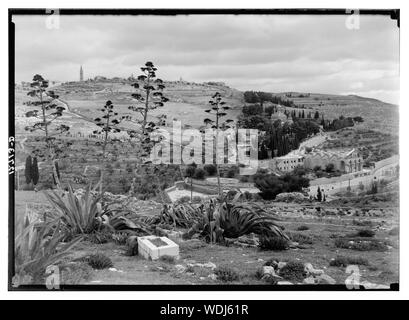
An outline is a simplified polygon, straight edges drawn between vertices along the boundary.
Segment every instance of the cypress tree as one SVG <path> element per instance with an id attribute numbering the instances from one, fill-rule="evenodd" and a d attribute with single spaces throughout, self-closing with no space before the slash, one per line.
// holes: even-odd
<path id="1" fill-rule="evenodd" d="M 38 158 L 34 157 L 31 168 L 32 176 L 32 180 L 34 185 L 37 185 L 39 178 L 39 172 L 37 159 Z"/>
<path id="2" fill-rule="evenodd" d="M 26 183 L 29 184 L 30 184 L 33 179 L 32 176 L 32 159 L 30 155 L 26 158 L 25 169 L 25 175 Z"/>

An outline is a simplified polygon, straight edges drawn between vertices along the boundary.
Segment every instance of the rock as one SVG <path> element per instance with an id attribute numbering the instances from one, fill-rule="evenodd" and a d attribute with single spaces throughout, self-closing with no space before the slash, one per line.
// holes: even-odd
<path id="1" fill-rule="evenodd" d="M 126 255 L 131 256 L 139 255 L 138 254 L 138 237 L 136 236 L 131 236 L 127 238 L 126 244 L 127 248 Z"/>
<path id="2" fill-rule="evenodd" d="M 331 277 L 325 274 L 322 274 L 318 276 L 317 275 L 316 279 L 318 282 L 318 284 L 336 284 L 336 281 Z"/>
<path id="3" fill-rule="evenodd" d="M 315 284 L 316 282 L 314 277 L 310 276 L 310 277 L 305 278 L 303 281 L 304 284 Z"/>
<path id="4" fill-rule="evenodd" d="M 214 263 L 210 262 L 206 262 L 208 263 L 204 263 L 203 266 L 204 267 L 214 269 L 217 267 Z"/>
<path id="5" fill-rule="evenodd" d="M 281 276 L 277 275 L 273 266 L 263 266 L 263 273 L 262 280 L 267 280 L 273 283 L 275 283 L 283 279 Z"/>
<path id="6" fill-rule="evenodd" d="M 278 262 L 277 267 L 279 270 L 283 268 L 287 263 L 285 262 Z"/>
<path id="7" fill-rule="evenodd" d="M 112 267 L 108 269 L 109 271 L 116 272 L 118 271 L 116 268 Z"/>
<path id="8" fill-rule="evenodd" d="M 361 282 L 360 285 L 361 285 L 366 289 L 390 289 L 390 286 L 379 284 L 371 283 L 367 281 L 363 281 L 365 282 Z"/>
<path id="9" fill-rule="evenodd" d="M 209 277 L 208 278 L 212 279 L 213 280 L 217 280 L 217 275 L 215 274 L 211 274 L 207 276 Z"/>
<path id="10" fill-rule="evenodd" d="M 279 281 L 275 284 L 280 285 L 292 285 L 294 284 L 288 281 Z"/>
<path id="11" fill-rule="evenodd" d="M 314 269 L 311 263 L 306 263 L 304 266 L 305 270 L 307 272 L 307 276 L 308 275 L 316 276 L 324 274 L 324 271 L 320 269 Z"/>
<path id="12" fill-rule="evenodd" d="M 187 268 L 182 265 L 178 264 L 179 265 L 175 265 L 175 268 L 178 273 L 183 273 L 186 269 Z"/>

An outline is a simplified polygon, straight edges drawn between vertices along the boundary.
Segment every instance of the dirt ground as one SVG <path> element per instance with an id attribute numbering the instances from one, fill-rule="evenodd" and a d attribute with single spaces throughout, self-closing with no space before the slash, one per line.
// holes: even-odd
<path id="1" fill-rule="evenodd" d="M 337 237 L 348 235 L 366 227 L 354 225 L 352 218 L 337 218 L 307 217 L 283 217 L 280 223 L 285 227 L 285 231 L 290 234 L 303 234 L 309 236 L 313 243 L 307 243 L 298 248 L 281 251 L 263 251 L 255 247 L 244 247 L 236 245 L 224 246 L 215 244 L 211 245 L 199 240 L 177 241 L 180 247 L 180 259 L 172 263 L 161 261 L 149 261 L 137 256 L 125 256 L 126 247 L 112 243 L 96 244 L 86 241 L 81 242 L 73 252 L 69 260 L 83 257 L 96 252 L 103 253 L 112 260 L 114 269 L 92 270 L 88 276 L 77 280 L 76 284 L 170 284 L 174 285 L 185 284 L 204 284 L 208 285 L 217 284 L 267 284 L 255 277 L 256 270 L 271 258 L 279 261 L 298 261 L 304 263 L 311 263 L 315 269 L 322 269 L 339 284 L 344 284 L 348 275 L 344 267 L 334 267 L 329 265 L 330 261 L 338 256 L 359 257 L 369 260 L 369 265 L 359 267 L 362 281 L 368 281 L 373 283 L 386 285 L 399 282 L 399 254 L 398 235 L 389 235 L 388 231 L 397 226 L 397 220 L 390 222 L 368 217 L 360 219 L 372 220 L 372 229 L 376 230 L 375 239 L 389 242 L 387 251 L 361 251 L 337 248 L 334 243 Z M 208 276 L 213 273 L 211 268 L 196 267 L 190 272 L 178 273 L 176 265 L 182 265 L 186 268 L 189 263 L 205 263 L 211 262 L 218 266 L 228 266 L 236 270 L 241 275 L 238 281 L 224 283 L 219 280 L 213 280 Z M 16 195 L 16 218 L 23 216 L 25 212 L 25 203 L 45 203 L 44 194 L 40 193 L 18 191 Z M 307 226 L 309 230 L 297 231 L 300 225 Z M 63 277 L 62 282 L 69 281 Z"/>
<path id="2" fill-rule="evenodd" d="M 100 252 L 110 257 L 113 262 L 115 270 L 113 271 L 107 269 L 94 271 L 89 279 L 79 282 L 83 284 L 170 284 L 174 285 L 183 284 L 207 284 L 267 284 L 255 277 L 256 270 L 270 259 L 281 261 L 298 261 L 304 263 L 310 263 L 317 269 L 323 269 L 326 274 L 336 280 L 337 284 L 344 284 L 348 275 L 344 267 L 335 267 L 329 266 L 330 260 L 338 256 L 359 257 L 366 259 L 370 262 L 368 266 L 360 266 L 361 281 L 368 281 L 373 283 L 386 285 L 399 282 L 398 269 L 399 264 L 398 257 L 397 236 L 390 236 L 385 232 L 378 232 L 376 238 L 390 241 L 396 245 L 385 252 L 373 251 L 358 251 L 347 249 L 339 249 L 334 246 L 333 235 L 344 235 L 358 230 L 357 226 L 338 225 L 304 221 L 300 223 L 287 221 L 284 225 L 288 231 L 310 235 L 314 240 L 311 245 L 305 245 L 303 249 L 290 249 L 282 251 L 262 251 L 257 248 L 249 247 L 212 245 L 196 241 L 179 241 L 180 249 L 180 259 L 174 263 L 159 261 L 149 261 L 137 256 L 125 256 L 125 246 L 118 246 L 112 243 L 98 245 L 87 242 L 81 243 L 75 253 L 75 257 L 84 256 L 91 253 Z M 228 266 L 236 270 L 240 275 L 240 280 L 226 283 L 207 277 L 213 273 L 211 269 L 203 267 L 194 268 L 194 273 L 178 273 L 176 265 L 186 266 L 191 263 L 206 263 L 211 262 L 218 266 Z M 301 225 L 307 225 L 311 230 L 301 231 L 295 231 Z"/>

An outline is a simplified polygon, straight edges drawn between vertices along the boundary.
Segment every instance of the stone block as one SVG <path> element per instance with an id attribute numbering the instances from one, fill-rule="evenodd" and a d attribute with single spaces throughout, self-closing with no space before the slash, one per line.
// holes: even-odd
<path id="1" fill-rule="evenodd" d="M 146 259 L 151 260 L 156 260 L 163 256 L 172 256 L 179 260 L 179 246 L 167 237 L 158 237 L 153 235 L 149 235 L 151 236 L 138 237 L 138 254 Z"/>

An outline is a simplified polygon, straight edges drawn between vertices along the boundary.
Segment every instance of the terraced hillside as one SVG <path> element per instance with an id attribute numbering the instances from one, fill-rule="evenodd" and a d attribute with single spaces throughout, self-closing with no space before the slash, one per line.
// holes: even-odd
<path id="1" fill-rule="evenodd" d="M 341 115 L 348 117 L 362 116 L 365 122 L 359 125 L 364 129 L 369 129 L 385 133 L 398 134 L 399 128 L 399 113 L 398 106 L 380 101 L 375 99 L 367 98 L 354 95 L 345 95 L 347 96 L 324 94 L 288 92 L 284 93 L 276 93 L 277 96 L 293 101 L 298 108 L 306 109 L 305 112 L 314 112 L 317 110 L 324 115 L 325 119 L 330 119 L 337 118 Z"/>

